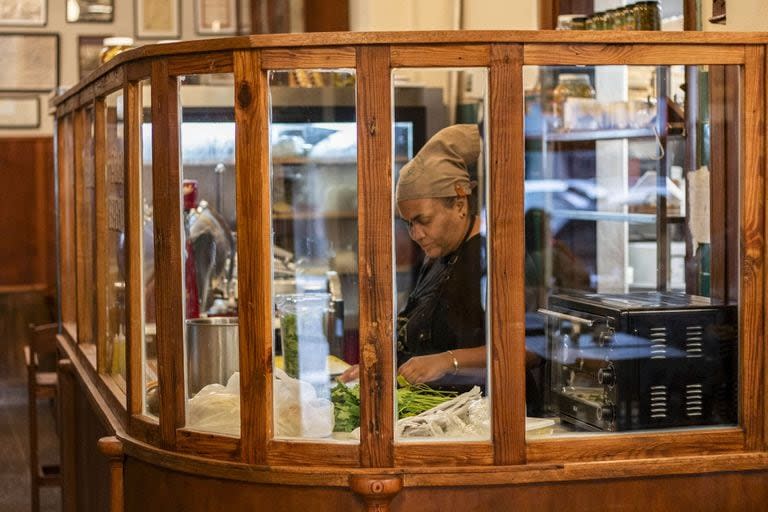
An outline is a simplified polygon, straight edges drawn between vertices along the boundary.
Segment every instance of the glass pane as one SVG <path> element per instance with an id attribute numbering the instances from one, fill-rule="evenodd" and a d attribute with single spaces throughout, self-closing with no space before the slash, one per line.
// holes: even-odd
<path id="1" fill-rule="evenodd" d="M 94 107 L 90 106 L 85 109 L 83 137 L 81 150 L 82 182 L 82 190 L 81 205 L 77 212 L 80 217 L 77 223 L 77 229 L 82 230 L 76 235 L 81 246 L 79 250 L 83 257 L 83 262 L 96 262 L 96 245 L 95 240 L 96 230 L 94 139 L 95 129 Z M 96 265 L 81 263 L 78 267 L 78 271 L 83 273 L 79 281 L 81 293 L 77 294 L 83 299 L 78 301 L 78 331 L 80 343 L 91 346 L 82 347 L 88 354 L 96 358 L 94 339 L 96 331 Z"/>
<path id="2" fill-rule="evenodd" d="M 431 440 L 438 441 L 490 439 L 490 403 L 487 384 L 488 378 L 487 196 L 488 174 L 483 126 L 486 104 L 487 74 L 485 70 L 410 69 L 393 71 L 394 84 L 410 81 L 433 84 L 441 91 L 442 104 L 439 109 L 421 109 L 429 127 L 429 138 L 412 159 L 396 146 L 394 153 L 396 216 L 394 220 L 397 307 L 396 346 L 395 432 L 398 442 Z M 406 95 L 395 93 L 394 120 L 401 119 L 408 107 Z M 459 92 L 454 85 L 460 75 L 471 87 L 458 103 Z M 404 141 L 400 125 L 395 125 L 395 145 Z M 451 108 L 456 108 L 456 124 L 444 121 Z"/>
<path id="3" fill-rule="evenodd" d="M 596 67 L 526 67 L 526 154 L 525 213 L 526 341 L 529 369 L 528 392 L 529 436 L 594 432 L 619 432 L 737 424 L 738 411 L 738 208 L 725 209 L 728 194 L 738 190 L 738 159 L 709 160 L 711 151 L 722 151 L 726 144 L 739 148 L 737 119 L 730 131 L 720 126 L 715 140 L 709 118 L 726 119 L 721 106 L 708 93 L 712 70 L 705 66 L 600 66 Z M 739 69 L 717 65 L 717 76 L 728 76 L 729 105 L 739 104 Z M 686 113 L 685 92 L 694 90 L 699 101 Z M 684 130 L 687 118 L 697 120 L 697 130 Z M 689 163 L 685 155 L 695 155 L 695 162 Z"/>
<path id="4" fill-rule="evenodd" d="M 106 157 L 106 184 L 105 188 L 107 205 L 106 256 L 106 300 L 107 318 L 105 346 L 105 372 L 114 375 L 118 386 L 125 392 L 126 361 L 125 342 L 127 329 L 126 322 L 125 264 L 126 260 L 124 205 L 125 190 L 124 181 L 124 97 L 122 90 L 108 95 L 105 99 Z"/>
<path id="5" fill-rule="evenodd" d="M 299 71 L 269 72 L 271 105 L 270 128 L 272 175 L 273 287 L 275 309 L 274 370 L 274 431 L 277 438 L 310 438 L 320 440 L 355 440 L 352 433 L 359 425 L 359 392 L 334 380 L 358 360 L 359 307 L 357 223 L 357 130 L 355 119 L 355 74 L 350 71 Z"/>
<path id="6" fill-rule="evenodd" d="M 189 399 L 187 409 L 187 426 L 200 430 L 236 435 L 240 432 L 239 350 L 238 325 L 236 240 L 235 149 L 234 99 L 231 73 L 225 85 L 210 84 L 200 76 L 182 77 L 180 89 L 181 105 L 181 140 L 183 213 L 182 252 L 184 286 L 186 391 Z"/>
<path id="7" fill-rule="evenodd" d="M 157 417 L 160 409 L 158 392 L 157 365 L 155 290 L 154 265 L 154 220 L 151 111 L 151 84 L 149 80 L 142 80 L 139 85 L 141 110 L 138 115 L 141 130 L 140 161 L 142 165 L 140 176 L 142 215 L 141 256 L 142 288 L 143 342 L 142 342 L 144 414 Z"/>

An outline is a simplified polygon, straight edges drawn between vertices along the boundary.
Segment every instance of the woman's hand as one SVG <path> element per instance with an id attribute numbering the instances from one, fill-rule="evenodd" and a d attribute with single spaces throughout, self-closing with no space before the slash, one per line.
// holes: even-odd
<path id="1" fill-rule="evenodd" d="M 398 372 L 401 375 L 411 384 L 417 384 L 435 381 L 441 378 L 449 372 L 454 370 L 453 361 L 453 356 L 445 351 L 441 353 L 413 357 L 399 367 Z"/>
<path id="2" fill-rule="evenodd" d="M 355 364 L 346 369 L 337 379 L 342 382 L 345 383 L 359 378 L 359 365 Z"/>

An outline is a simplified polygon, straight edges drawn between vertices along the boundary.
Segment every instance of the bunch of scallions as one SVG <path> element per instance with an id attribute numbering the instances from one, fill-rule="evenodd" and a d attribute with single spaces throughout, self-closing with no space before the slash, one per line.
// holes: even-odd
<path id="1" fill-rule="evenodd" d="M 425 384 L 411 384 L 401 376 L 398 376 L 397 401 L 398 419 L 414 416 L 431 409 L 455 397 L 458 393 L 454 392 L 436 390 Z M 335 431 L 340 432 L 350 432 L 360 426 L 360 394 L 359 385 L 350 386 L 338 381 L 336 385 L 331 391 L 331 400 L 334 405 Z"/>

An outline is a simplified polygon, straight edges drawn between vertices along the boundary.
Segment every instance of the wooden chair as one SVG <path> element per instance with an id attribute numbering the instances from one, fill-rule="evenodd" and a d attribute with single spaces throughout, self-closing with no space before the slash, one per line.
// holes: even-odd
<path id="1" fill-rule="evenodd" d="M 58 465 L 40 465 L 38 450 L 38 429 L 37 406 L 40 399 L 55 399 L 57 392 L 57 377 L 55 366 L 58 356 L 56 345 L 57 324 L 49 324 L 39 325 L 29 324 L 29 343 L 24 349 L 27 370 L 28 390 L 28 412 L 30 479 L 32 512 L 39 512 L 39 488 L 45 486 L 60 486 L 60 469 Z"/>

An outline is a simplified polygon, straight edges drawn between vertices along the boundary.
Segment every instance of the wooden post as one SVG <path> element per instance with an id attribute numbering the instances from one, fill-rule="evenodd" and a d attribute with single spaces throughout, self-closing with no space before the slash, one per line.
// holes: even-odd
<path id="1" fill-rule="evenodd" d="M 365 510 L 368 512 L 389 512 L 391 500 L 402 490 L 402 480 L 399 476 L 387 475 L 378 476 L 370 475 L 350 476 L 350 486 L 351 490 L 361 497 L 365 504 Z"/>
<path id="2" fill-rule="evenodd" d="M 76 393 L 75 370 L 72 361 L 68 359 L 61 359 L 58 363 L 57 371 L 58 375 L 58 413 L 60 450 L 61 492 L 62 512 L 77 512 L 77 486 L 75 469 L 77 464 L 76 455 L 76 439 L 75 435 L 76 427 L 75 399 Z"/>
<path id="3" fill-rule="evenodd" d="M 97 444 L 100 452 L 109 459 L 110 474 L 109 493 L 110 491 L 109 512 L 123 512 L 124 508 L 123 462 L 124 458 L 124 454 L 122 442 L 114 436 L 100 438 Z"/>

